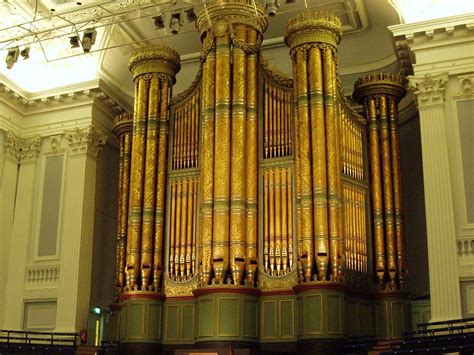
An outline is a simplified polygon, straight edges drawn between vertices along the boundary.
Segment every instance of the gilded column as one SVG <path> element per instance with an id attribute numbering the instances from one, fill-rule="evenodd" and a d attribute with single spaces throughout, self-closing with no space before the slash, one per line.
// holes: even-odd
<path id="1" fill-rule="evenodd" d="M 360 79 L 355 85 L 354 98 L 365 106 L 369 128 L 370 164 L 371 177 L 370 186 L 372 198 L 373 214 L 372 227 L 374 231 L 375 243 L 377 281 L 381 289 L 403 289 L 406 277 L 402 209 L 398 121 L 398 103 L 405 94 L 404 86 L 401 78 L 395 75 L 379 74 Z"/>
<path id="2" fill-rule="evenodd" d="M 200 184 L 201 188 L 200 211 L 200 279 L 201 285 L 209 284 L 213 278 L 216 284 L 223 284 L 229 277 L 234 285 L 250 284 L 254 282 L 257 260 L 257 114 L 256 110 L 257 98 L 257 54 L 261 40 L 261 36 L 267 25 L 262 8 L 243 2 L 223 2 L 225 3 L 208 5 L 199 15 L 196 24 L 200 32 L 203 43 L 202 119 L 201 166 Z"/>
<path id="3" fill-rule="evenodd" d="M 342 225 L 342 193 L 340 160 L 341 148 L 339 126 L 337 83 L 337 48 L 341 35 L 340 21 L 334 16 L 322 16 L 312 13 L 306 13 L 296 17 L 289 22 L 286 29 L 285 40 L 292 56 L 295 87 L 295 119 L 296 143 L 297 193 L 298 226 L 297 230 L 298 250 L 304 281 L 308 282 L 313 280 L 313 275 L 317 274 L 318 280 L 326 280 L 329 276 L 332 281 L 342 281 L 342 259 L 341 254 L 343 242 Z"/>
<path id="4" fill-rule="evenodd" d="M 137 51 L 131 57 L 129 67 L 132 73 L 136 90 L 131 158 L 131 167 L 126 259 L 126 272 L 127 276 L 126 291 L 158 291 L 161 274 L 162 264 L 161 258 L 163 238 L 163 208 L 165 185 L 165 175 L 167 143 L 168 108 L 170 97 L 170 89 L 180 68 L 178 53 L 164 45 Z"/>
<path id="5" fill-rule="evenodd" d="M 128 206 L 130 171 L 130 159 L 132 136 L 133 115 L 129 113 L 123 113 L 116 118 L 113 130 L 114 134 L 118 137 L 119 143 L 119 175 L 118 198 L 117 229 L 116 261 L 115 276 L 115 285 L 117 294 L 121 292 L 125 286 L 125 264 L 127 232 Z"/>

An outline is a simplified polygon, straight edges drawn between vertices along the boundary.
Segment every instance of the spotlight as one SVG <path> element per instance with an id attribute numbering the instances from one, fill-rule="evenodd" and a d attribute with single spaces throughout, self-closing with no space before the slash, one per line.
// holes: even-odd
<path id="1" fill-rule="evenodd" d="M 21 57 L 22 55 L 23 60 L 29 59 L 30 55 L 29 56 L 30 51 L 30 47 L 25 47 L 20 53 Z"/>
<path id="2" fill-rule="evenodd" d="M 280 5 L 278 1 L 279 0 L 266 0 L 266 6 L 269 16 L 275 16 L 278 9 Z"/>
<path id="3" fill-rule="evenodd" d="M 157 30 L 162 29 L 165 27 L 164 22 L 162 16 L 155 16 L 157 17 L 153 17 L 154 24 Z"/>
<path id="4" fill-rule="evenodd" d="M 82 42 L 83 51 L 86 53 L 89 53 L 93 44 L 95 43 L 95 38 L 96 40 L 97 33 L 95 29 L 87 29 L 84 33 L 83 37 Z"/>
<path id="5" fill-rule="evenodd" d="M 71 46 L 71 48 L 78 48 L 80 47 L 79 36 L 76 35 L 76 36 L 69 37 Z"/>
<path id="6" fill-rule="evenodd" d="M 8 69 L 11 69 L 16 62 L 17 62 L 19 55 L 20 52 L 18 47 L 15 47 L 9 50 L 5 61 Z"/>
<path id="7" fill-rule="evenodd" d="M 191 22 L 195 21 L 197 16 L 196 15 L 195 10 L 192 8 L 189 9 L 184 11 L 186 12 L 186 16 L 187 20 Z"/>
<path id="8" fill-rule="evenodd" d="M 171 19 L 170 28 L 172 33 L 175 34 L 179 33 L 179 32 L 181 25 L 180 15 L 178 12 L 177 14 L 173 14 Z"/>

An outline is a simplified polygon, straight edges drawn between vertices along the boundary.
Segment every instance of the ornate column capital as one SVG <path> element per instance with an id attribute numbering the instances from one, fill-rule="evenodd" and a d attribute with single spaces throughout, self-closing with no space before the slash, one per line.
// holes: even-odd
<path id="1" fill-rule="evenodd" d="M 19 163 L 35 161 L 38 157 L 40 150 L 41 142 L 41 138 L 38 134 L 37 136 L 23 138 L 16 135 L 10 131 L 6 131 L 4 146 L 5 157 L 9 158 Z"/>
<path id="2" fill-rule="evenodd" d="M 417 101 L 419 107 L 437 105 L 442 105 L 444 102 L 444 94 L 445 86 L 448 80 L 448 73 L 442 73 L 440 74 L 434 74 L 436 75 L 427 74 L 421 77 L 413 76 L 408 76 L 409 82 L 409 87 L 415 94 Z"/>
<path id="3" fill-rule="evenodd" d="M 105 133 L 92 126 L 84 128 L 76 128 L 73 130 L 65 131 L 65 137 L 72 152 L 72 154 L 89 154 L 92 158 L 96 159 L 100 150 L 102 145 L 106 143 L 106 137 Z"/>
<path id="4" fill-rule="evenodd" d="M 118 137 L 119 137 L 124 134 L 128 133 L 132 133 L 133 127 L 133 113 L 125 112 L 116 116 L 114 120 L 114 125 L 112 129 L 113 133 Z"/>
<path id="5" fill-rule="evenodd" d="M 342 32 L 341 27 L 341 23 L 338 17 L 334 16 L 324 15 L 318 12 L 305 12 L 302 14 L 297 16 L 288 22 L 285 31 L 285 44 L 290 47 L 290 51 L 301 45 L 307 44 L 309 45 L 317 43 L 321 43 L 329 45 L 336 49 L 341 39 Z"/>
<path id="6" fill-rule="evenodd" d="M 171 48 L 164 45 L 159 45 L 157 46 L 148 48 L 140 49 L 132 54 L 129 63 L 129 68 L 133 75 L 134 81 L 139 75 L 154 73 L 160 73 L 169 75 L 172 79 L 173 83 L 175 82 L 175 76 L 179 71 L 181 67 L 180 64 L 180 54 Z"/>
<path id="7" fill-rule="evenodd" d="M 10 131 L 6 131 L 5 134 L 4 147 L 4 151 L 5 157 L 15 161 L 16 162 L 20 161 L 19 160 L 21 143 L 21 138 Z"/>
<path id="8" fill-rule="evenodd" d="M 401 75 L 381 73 L 379 74 L 374 74 L 358 79 L 354 85 L 353 99 L 362 104 L 367 96 L 377 97 L 381 95 L 389 95 L 395 97 L 398 102 L 404 97 L 406 92 L 405 87 L 405 80 Z"/>

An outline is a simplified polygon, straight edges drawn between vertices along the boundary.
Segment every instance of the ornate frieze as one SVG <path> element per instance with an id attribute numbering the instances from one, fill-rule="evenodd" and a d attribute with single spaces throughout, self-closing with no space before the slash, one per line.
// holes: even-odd
<path id="1" fill-rule="evenodd" d="M 413 76 L 408 77 L 409 81 L 409 86 L 414 92 L 416 96 L 419 107 L 426 106 L 443 104 L 444 100 L 444 94 L 445 86 L 448 80 L 448 76 L 447 73 L 442 73 L 433 75 L 431 74 L 427 74 L 421 77 Z"/>
<path id="2" fill-rule="evenodd" d="M 21 138 L 17 136 L 10 131 L 7 131 L 5 135 L 4 147 L 4 151 L 5 157 L 17 161 L 19 160 L 19 155 L 21 144 Z"/>
<path id="3" fill-rule="evenodd" d="M 88 154 L 95 159 L 96 159 L 100 150 L 102 145 L 106 144 L 106 136 L 103 132 L 92 126 L 84 128 L 77 128 L 65 132 L 65 137 L 71 150 L 73 154 Z"/>

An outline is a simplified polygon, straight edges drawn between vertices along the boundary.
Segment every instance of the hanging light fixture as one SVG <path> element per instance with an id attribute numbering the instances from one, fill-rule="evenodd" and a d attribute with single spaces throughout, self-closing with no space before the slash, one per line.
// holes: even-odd
<path id="1" fill-rule="evenodd" d="M 7 68 L 10 69 L 11 69 L 16 62 L 17 62 L 20 52 L 18 47 L 14 47 L 9 50 L 7 56 L 5 60 Z"/>

